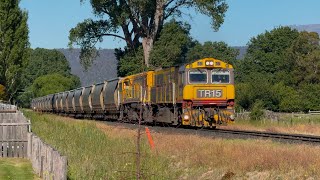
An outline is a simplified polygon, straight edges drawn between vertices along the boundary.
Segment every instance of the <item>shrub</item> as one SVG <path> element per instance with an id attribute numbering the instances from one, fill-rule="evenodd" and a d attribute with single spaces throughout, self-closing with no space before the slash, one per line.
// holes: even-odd
<path id="1" fill-rule="evenodd" d="M 259 100 L 257 100 L 253 105 L 251 109 L 250 118 L 252 120 L 260 120 L 264 115 L 264 110 L 263 112 L 264 105 L 263 101 Z"/>

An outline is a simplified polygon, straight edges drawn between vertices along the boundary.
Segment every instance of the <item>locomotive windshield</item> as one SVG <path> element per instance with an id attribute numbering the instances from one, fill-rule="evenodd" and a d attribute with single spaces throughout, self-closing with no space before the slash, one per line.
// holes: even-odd
<path id="1" fill-rule="evenodd" d="M 230 83 L 230 71 L 228 70 L 218 69 L 220 70 L 212 70 L 212 83 Z"/>
<path id="2" fill-rule="evenodd" d="M 197 69 L 193 69 L 189 71 L 189 82 L 192 83 L 207 83 L 207 71 L 205 70 Z"/>

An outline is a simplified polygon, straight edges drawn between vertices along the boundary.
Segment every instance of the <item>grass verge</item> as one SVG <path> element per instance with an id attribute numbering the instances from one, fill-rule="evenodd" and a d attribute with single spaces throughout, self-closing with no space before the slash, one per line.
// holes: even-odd
<path id="1" fill-rule="evenodd" d="M 7 180 L 14 179 L 33 180 L 34 178 L 34 176 L 31 164 L 27 159 L 15 158 L 0 158 L 0 179 L 4 179 L 2 180 L 9 179 Z"/>
<path id="2" fill-rule="evenodd" d="M 257 120 L 253 120 L 238 118 L 235 123 L 228 126 L 222 127 L 220 127 L 226 129 L 247 130 L 253 130 L 273 132 L 288 133 L 299 134 L 320 135 L 320 116 L 318 115 L 311 115 L 295 116 L 288 114 L 284 114 L 280 116 L 275 120 L 267 119 Z"/>
<path id="3" fill-rule="evenodd" d="M 262 140 L 246 140 L 210 138 L 201 137 L 194 135 L 168 134 L 151 132 L 155 143 L 155 149 L 150 151 L 146 139 L 142 140 L 143 157 L 142 158 L 142 167 L 144 174 L 144 179 L 305 179 L 309 178 L 320 179 L 320 147 L 308 145 L 290 144 L 284 144 Z M 101 122 L 94 121 L 76 120 L 55 115 L 39 114 L 29 111 L 24 112 L 32 121 L 33 131 L 48 143 L 52 145 L 68 157 L 68 175 L 70 179 L 135 179 L 135 140 L 136 131 L 120 127 L 109 126 Z"/>
<path id="4" fill-rule="evenodd" d="M 68 179 L 134 179 L 136 176 L 136 163 L 135 165 L 136 152 L 135 137 L 122 137 L 110 136 L 105 133 L 96 127 L 96 121 L 76 120 L 53 115 L 44 114 L 40 115 L 30 111 L 24 111 L 24 114 L 31 119 L 33 132 L 46 142 L 60 151 L 60 152 L 68 157 Z M 173 172 L 168 166 L 169 162 L 168 158 L 156 155 L 151 153 L 146 143 L 142 143 L 142 163 L 142 177 L 148 177 L 148 179 L 173 179 L 177 177 L 177 173 Z"/>

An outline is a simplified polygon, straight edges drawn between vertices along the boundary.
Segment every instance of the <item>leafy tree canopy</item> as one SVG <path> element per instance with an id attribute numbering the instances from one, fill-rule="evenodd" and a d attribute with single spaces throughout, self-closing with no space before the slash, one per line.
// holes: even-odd
<path id="1" fill-rule="evenodd" d="M 319 94 L 320 88 L 320 84 L 306 84 L 304 85 L 299 87 L 298 91 L 301 99 L 300 103 L 303 108 L 303 109 L 306 113 L 308 110 L 319 110 L 320 108 L 320 92 Z"/>
<path id="2" fill-rule="evenodd" d="M 223 42 L 211 42 L 207 41 L 203 45 L 197 42 L 195 43 L 194 47 L 190 49 L 187 55 L 187 61 L 190 62 L 197 60 L 202 58 L 211 57 L 225 61 L 234 65 L 236 64 L 236 57 L 238 56 L 239 52 L 238 50 L 230 47 L 225 43 Z"/>
<path id="3" fill-rule="evenodd" d="M 52 50 L 40 48 L 35 49 L 30 51 L 29 62 L 25 68 L 22 75 L 23 79 L 22 90 L 17 98 L 17 102 L 23 107 L 27 107 L 30 105 L 30 101 L 39 94 L 39 89 L 47 89 L 44 91 L 41 90 L 41 94 L 44 94 L 48 89 L 52 87 L 51 85 L 44 83 L 42 79 L 41 84 L 41 88 L 35 88 L 34 82 L 41 77 L 53 74 L 57 74 L 64 77 L 63 79 L 67 79 L 70 81 L 64 81 L 70 83 L 69 87 L 78 87 L 81 85 L 79 77 L 71 74 L 71 69 L 67 60 L 63 54 L 57 50 Z M 49 85 L 51 87 L 42 87 L 45 85 Z M 64 88 L 69 86 L 63 85 Z M 44 81 L 49 83 L 51 81 Z"/>
<path id="4" fill-rule="evenodd" d="M 140 48 L 136 48 L 134 51 L 130 51 L 128 52 L 127 50 L 123 51 L 118 49 L 116 51 L 116 55 L 117 55 L 119 60 L 118 65 L 118 76 L 121 77 L 138 73 L 148 70 L 148 68 L 144 65 L 143 60 L 143 51 L 142 47 L 138 47 Z"/>
<path id="5" fill-rule="evenodd" d="M 183 63 L 185 62 L 185 58 L 187 51 L 190 47 L 192 43 L 192 39 L 189 37 L 190 25 L 172 20 L 165 24 L 162 31 L 159 35 L 158 39 L 155 44 L 155 48 L 152 50 L 150 59 L 151 67 L 146 67 L 143 62 L 143 49 L 141 46 L 132 51 L 126 51 L 117 50 L 118 59 L 120 59 L 118 65 L 118 76 L 124 76 L 141 72 L 151 69 L 162 67 L 168 67 Z"/>
<path id="6" fill-rule="evenodd" d="M 236 98 L 239 105 L 246 109 L 252 107 L 257 100 L 262 101 L 265 108 L 270 110 L 286 112 L 316 110 L 320 110 L 318 93 L 320 80 L 320 44 L 319 46 L 320 39 L 318 33 L 308 32 L 299 32 L 288 27 L 280 27 L 268 32 L 266 32 L 251 39 L 249 43 L 248 53 L 240 64 L 237 73 L 236 79 L 238 83 L 236 86 L 237 92 Z"/>
<path id="7" fill-rule="evenodd" d="M 81 48 L 81 54 L 80 56 L 82 64 L 87 67 L 91 64 L 96 51 L 94 47 L 97 42 L 103 41 L 103 36 L 109 36 L 119 38 L 125 41 L 129 50 L 137 48 L 140 44 L 140 40 L 142 39 L 143 52 L 143 62 L 148 68 L 150 64 L 149 60 L 150 54 L 156 39 L 161 31 L 165 20 L 166 20 L 173 16 L 181 16 L 183 9 L 195 9 L 200 13 L 209 16 L 211 19 L 211 25 L 216 31 L 224 21 L 224 15 L 228 7 L 224 0 L 132 0 L 128 1 L 118 0 L 90 0 L 94 13 L 98 19 L 97 20 L 87 19 L 70 30 L 69 38 L 70 42 L 69 45 L 79 45 Z M 85 0 L 79 0 L 82 2 Z"/>
<path id="8" fill-rule="evenodd" d="M 37 49 L 31 50 L 31 52 L 30 59 L 28 64 L 24 71 L 24 80 L 25 86 L 30 86 L 35 79 L 39 77 L 44 75 L 56 73 L 60 74 L 64 76 L 70 76 L 71 74 L 71 69 L 69 63 L 66 58 L 62 53 L 57 50 L 52 50 L 40 48 L 35 48 Z"/>
<path id="9" fill-rule="evenodd" d="M 159 39 L 155 43 L 154 48 L 151 52 L 150 62 L 151 64 L 151 68 L 166 67 L 171 67 L 175 65 L 181 64 L 186 62 L 186 54 L 188 50 L 192 43 L 191 37 L 189 36 L 190 26 L 189 24 L 179 22 L 172 20 L 165 24 L 163 30 L 161 31 Z"/>
<path id="10" fill-rule="evenodd" d="M 287 51 L 287 58 L 294 61 L 292 68 L 292 75 L 294 79 L 293 81 L 294 85 L 298 86 L 300 84 L 304 84 L 309 83 L 313 84 L 320 83 L 320 48 L 319 43 L 320 39 L 318 34 L 313 32 L 309 33 L 310 32 L 301 32 L 297 38 L 293 42 L 289 49 Z"/>
<path id="11" fill-rule="evenodd" d="M 288 27 L 279 27 L 264 33 L 252 38 L 248 44 L 248 50 L 246 55 L 244 59 L 239 66 L 237 80 L 241 82 L 245 82 L 246 78 L 252 76 L 256 72 L 261 73 L 268 77 L 272 82 L 282 81 L 284 79 L 278 79 L 285 74 L 291 73 L 294 60 L 286 58 L 286 53 L 287 49 L 291 46 L 294 40 L 299 36 L 299 32 Z"/>
<path id="12" fill-rule="evenodd" d="M 19 8 L 19 0 L 3 0 L 0 4 L 0 35 L 1 39 L 0 48 L 0 82 L 5 88 L 6 98 L 11 101 L 17 94 L 18 89 L 19 91 L 21 80 L 21 74 L 23 67 L 27 62 L 29 42 L 28 39 L 27 12 L 23 11 Z"/>
<path id="13" fill-rule="evenodd" d="M 31 87 L 32 92 L 34 93 L 34 97 L 39 97 L 51 94 L 68 90 L 77 88 L 79 82 L 73 77 L 66 77 L 60 74 L 55 74 L 57 73 L 53 74 L 50 74 L 39 77 L 34 81 Z"/>

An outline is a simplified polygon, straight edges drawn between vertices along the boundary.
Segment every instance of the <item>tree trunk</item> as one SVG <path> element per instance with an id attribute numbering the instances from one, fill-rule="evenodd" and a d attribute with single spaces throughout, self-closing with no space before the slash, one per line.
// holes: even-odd
<path id="1" fill-rule="evenodd" d="M 144 56 L 144 62 L 147 67 L 150 67 L 149 58 L 150 60 L 150 54 L 153 47 L 153 45 L 154 39 L 151 37 L 144 37 L 142 41 Z"/>
<path id="2" fill-rule="evenodd" d="M 152 25 L 150 26 L 154 27 L 149 32 L 145 32 L 145 36 L 142 41 L 143 48 L 144 54 L 144 62 L 147 67 L 150 67 L 150 62 L 149 62 L 151 50 L 152 50 L 154 43 L 155 40 L 159 32 L 159 30 L 162 26 L 163 25 L 164 7 L 166 0 L 157 0 L 156 3 L 156 9 L 155 14 L 152 20 L 151 19 Z"/>

